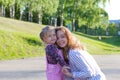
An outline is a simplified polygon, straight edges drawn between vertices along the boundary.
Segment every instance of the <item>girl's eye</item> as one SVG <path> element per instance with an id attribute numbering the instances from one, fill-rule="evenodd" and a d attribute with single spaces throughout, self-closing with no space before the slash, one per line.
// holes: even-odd
<path id="1" fill-rule="evenodd" d="M 61 38 L 65 38 L 64 34 L 63 36 L 62 34 Z"/>

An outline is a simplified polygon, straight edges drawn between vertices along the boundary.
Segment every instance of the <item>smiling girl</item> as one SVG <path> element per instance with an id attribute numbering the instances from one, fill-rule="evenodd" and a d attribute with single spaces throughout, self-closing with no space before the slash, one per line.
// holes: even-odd
<path id="1" fill-rule="evenodd" d="M 105 76 L 101 70 L 93 57 L 86 51 L 84 46 L 80 44 L 80 43 L 67 28 L 63 27 L 60 27 L 56 29 L 57 39 L 57 43 L 59 47 L 63 50 L 63 55 L 66 62 L 67 63 L 69 63 L 71 70 L 71 72 L 70 72 L 64 67 L 63 66 L 63 71 L 65 75 L 69 77 L 74 78 L 74 80 L 106 80 Z"/>

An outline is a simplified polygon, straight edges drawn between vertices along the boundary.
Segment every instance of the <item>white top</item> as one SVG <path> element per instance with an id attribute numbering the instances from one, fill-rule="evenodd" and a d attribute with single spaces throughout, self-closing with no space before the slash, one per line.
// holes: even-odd
<path id="1" fill-rule="evenodd" d="M 78 49 L 73 49 L 75 50 L 71 49 L 70 48 L 69 55 L 69 61 L 71 69 L 73 76 L 74 79 L 77 80 L 106 80 L 104 75 L 101 71 L 98 65 L 92 56 L 86 51 L 85 51 Z"/>

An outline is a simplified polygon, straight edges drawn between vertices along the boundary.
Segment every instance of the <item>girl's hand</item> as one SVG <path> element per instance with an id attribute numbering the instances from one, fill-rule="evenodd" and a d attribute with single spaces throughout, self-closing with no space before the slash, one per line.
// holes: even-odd
<path id="1" fill-rule="evenodd" d="M 65 65 L 62 69 L 62 71 L 66 76 L 71 77 L 72 77 L 72 75 L 69 71 L 68 69 L 70 69 L 70 67 L 66 66 Z"/>
<path id="2" fill-rule="evenodd" d="M 63 74 L 64 73 L 69 72 L 68 70 L 71 68 L 67 66 L 63 66 L 62 69 Z"/>
<path id="3" fill-rule="evenodd" d="M 70 67 L 68 66 L 63 66 L 64 69 L 70 69 Z"/>

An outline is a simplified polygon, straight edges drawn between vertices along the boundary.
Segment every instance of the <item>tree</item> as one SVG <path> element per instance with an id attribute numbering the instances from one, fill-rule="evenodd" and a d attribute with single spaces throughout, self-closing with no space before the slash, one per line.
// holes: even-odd
<path id="1" fill-rule="evenodd" d="M 0 0 L 1 5 L 2 9 L 2 15 L 4 18 L 6 13 L 5 10 L 8 4 L 8 0 Z"/>
<path id="2" fill-rule="evenodd" d="M 109 36 L 110 35 L 116 35 L 117 33 L 117 29 L 115 23 L 113 22 L 114 23 L 110 23 L 108 27 Z"/>
<path id="3" fill-rule="evenodd" d="M 10 14 L 10 18 L 14 18 L 15 14 L 15 0 L 8 0 L 8 5 L 10 12 L 9 10 Z"/>
<path id="4" fill-rule="evenodd" d="M 41 24 L 42 24 L 42 18 L 43 12 L 45 14 L 49 14 L 51 16 L 57 11 L 58 3 L 60 1 L 56 0 L 36 0 L 35 3 L 36 7 L 35 5 L 34 9 L 35 7 L 34 12 L 35 10 L 38 14 L 38 23 Z"/>
<path id="5" fill-rule="evenodd" d="M 22 20 L 22 17 L 27 4 L 27 0 L 21 0 L 23 1 L 19 0 L 15 0 L 15 4 L 17 5 L 17 9 L 19 10 L 19 15 L 20 13 L 19 19 Z"/>
<path id="6" fill-rule="evenodd" d="M 80 22 L 79 21 L 84 23 L 86 25 L 90 27 L 95 20 L 96 18 L 100 20 L 101 17 L 97 17 L 101 15 L 100 11 L 97 11 L 101 9 L 99 6 L 99 2 L 100 3 L 104 5 L 106 1 L 110 1 L 108 0 L 68 0 L 64 3 L 65 7 L 64 9 L 66 10 L 70 10 L 71 14 L 70 12 L 71 17 L 69 18 L 71 18 L 72 26 L 72 31 L 75 31 L 75 25 L 76 21 Z M 97 15 L 94 15 L 94 11 L 95 13 Z M 70 13 L 65 12 L 68 14 Z M 91 21 L 92 19 L 92 23 Z M 81 20 L 83 21 L 80 21 Z"/>
<path id="7" fill-rule="evenodd" d="M 64 9 L 66 4 L 66 0 L 59 0 L 59 5 L 57 11 L 58 15 L 57 15 L 60 19 L 60 26 L 63 26 L 63 22 L 64 16 L 63 17 L 64 11 Z"/>

